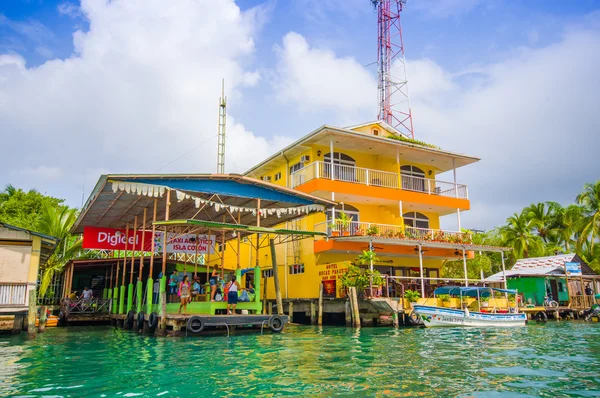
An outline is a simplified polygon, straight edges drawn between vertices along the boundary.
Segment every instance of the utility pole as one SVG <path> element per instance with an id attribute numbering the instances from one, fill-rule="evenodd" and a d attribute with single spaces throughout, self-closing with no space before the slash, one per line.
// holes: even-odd
<path id="1" fill-rule="evenodd" d="M 226 128 L 226 104 L 227 100 L 224 94 L 224 79 L 222 79 L 222 95 L 220 99 L 219 110 L 218 138 L 217 172 L 217 174 L 225 174 L 225 150 Z"/>

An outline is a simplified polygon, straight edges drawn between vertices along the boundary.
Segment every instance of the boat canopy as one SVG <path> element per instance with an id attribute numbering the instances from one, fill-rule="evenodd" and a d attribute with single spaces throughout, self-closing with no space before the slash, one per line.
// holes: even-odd
<path id="1" fill-rule="evenodd" d="M 486 297 L 491 295 L 491 291 L 496 291 L 501 293 L 516 294 L 518 291 L 511 289 L 504 289 L 485 287 L 474 287 L 452 286 L 443 286 L 435 289 L 434 293 L 436 296 L 440 294 L 446 294 L 458 296 L 460 295 L 464 296 L 477 297 L 478 295 L 481 297 Z"/>

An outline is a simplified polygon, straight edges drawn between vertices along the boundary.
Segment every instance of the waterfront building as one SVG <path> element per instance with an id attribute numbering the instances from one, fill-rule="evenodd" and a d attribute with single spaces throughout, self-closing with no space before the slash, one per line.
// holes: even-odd
<path id="1" fill-rule="evenodd" d="M 501 272 L 487 278 L 486 282 L 493 284 L 499 284 L 506 278 L 508 288 L 517 289 L 525 305 L 544 306 L 545 301 L 555 301 L 558 306 L 579 309 L 588 309 L 594 302 L 594 294 L 600 293 L 600 275 L 594 272 L 584 260 L 575 253 L 551 256 L 519 259 L 511 269 L 506 271 L 506 276 Z"/>
<path id="2" fill-rule="evenodd" d="M 318 231 L 327 235 L 310 240 L 294 241 L 277 247 L 276 256 L 283 298 L 315 298 L 319 296 L 320 284 L 324 283 L 325 297 L 344 297 L 339 279 L 358 255 L 372 247 L 378 259 L 373 267 L 399 283 L 390 284 L 391 296 L 400 297 L 402 290 L 413 289 L 427 297 L 442 280 L 441 268 L 444 261 L 463 259 L 466 268 L 466 259 L 473 255 L 473 250 L 492 250 L 501 251 L 507 248 L 474 247 L 470 234 L 461 230 L 461 213 L 471 209 L 467 185 L 457 180 L 457 170 L 478 161 L 476 157 L 449 152 L 430 144 L 406 138 L 385 122 L 378 121 L 345 128 L 322 126 L 251 168 L 244 175 L 337 202 L 336 206 L 325 213 L 314 214 L 287 224 L 285 228 Z M 242 246 L 243 266 L 259 263 L 267 280 L 267 297 L 274 298 L 272 260 L 269 253 L 264 253 L 259 259 L 254 258 L 250 245 Z M 440 229 L 440 217 L 456 217 L 457 229 L 450 231 Z M 225 255 L 226 266 L 235 264 L 237 253 L 227 247 Z M 450 176 L 448 181 L 438 179 L 443 172 Z M 458 282 L 469 284 L 466 278 Z"/>
<path id="3" fill-rule="evenodd" d="M 29 299 L 32 294 L 34 301 L 40 267 L 45 264 L 54 251 L 59 241 L 57 238 L 0 222 L 0 331 L 6 327 L 17 330 L 21 329 L 24 317 L 28 312 Z M 61 292 L 55 292 L 58 296 Z"/>

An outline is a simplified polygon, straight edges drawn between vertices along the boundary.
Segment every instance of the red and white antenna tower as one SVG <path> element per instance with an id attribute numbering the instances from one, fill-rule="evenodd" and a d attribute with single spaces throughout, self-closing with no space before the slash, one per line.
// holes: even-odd
<path id="1" fill-rule="evenodd" d="M 408 92 L 406 68 L 400 14 L 406 4 L 406 0 L 370 0 L 378 12 L 378 90 L 379 110 L 378 119 L 386 122 L 410 138 L 414 138 L 414 132 Z"/>

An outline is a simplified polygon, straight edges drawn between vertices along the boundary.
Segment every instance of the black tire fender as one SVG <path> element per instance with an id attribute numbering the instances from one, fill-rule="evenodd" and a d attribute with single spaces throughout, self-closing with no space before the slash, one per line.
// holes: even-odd
<path id="1" fill-rule="evenodd" d="M 124 328 L 129 329 L 133 327 L 133 323 L 135 318 L 135 311 L 131 310 L 130 310 L 127 315 L 124 324 Z"/>
<path id="2" fill-rule="evenodd" d="M 142 329 L 144 324 L 145 316 L 144 312 L 140 311 L 137 315 L 137 325 L 138 329 Z"/>
<path id="3" fill-rule="evenodd" d="M 412 310 L 408 317 L 409 321 L 412 325 L 418 325 L 422 324 L 422 321 L 418 313 L 417 313 L 413 310 Z"/>
<path id="4" fill-rule="evenodd" d="M 186 327 L 188 331 L 193 333 L 197 333 L 201 332 L 204 328 L 204 323 L 201 317 L 197 316 L 193 316 L 188 319 L 188 321 Z"/>
<path id="5" fill-rule="evenodd" d="M 158 324 L 158 316 L 156 312 L 152 312 L 149 316 L 148 321 L 148 326 L 150 329 L 154 329 Z"/>
<path id="6" fill-rule="evenodd" d="M 538 322 L 544 323 L 546 322 L 548 318 L 546 313 L 544 311 L 540 311 L 535 314 L 535 320 Z"/>
<path id="7" fill-rule="evenodd" d="M 285 325 L 285 322 L 283 318 L 279 315 L 274 315 L 269 318 L 268 323 L 268 327 L 272 330 L 270 331 L 278 333 L 282 331 Z"/>

